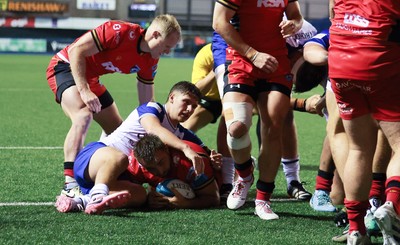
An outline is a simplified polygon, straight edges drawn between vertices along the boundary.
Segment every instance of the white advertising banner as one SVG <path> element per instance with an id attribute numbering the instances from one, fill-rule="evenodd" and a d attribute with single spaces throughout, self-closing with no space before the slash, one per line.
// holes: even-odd
<path id="1" fill-rule="evenodd" d="M 77 0 L 77 9 L 84 10 L 115 10 L 116 8 L 116 0 Z"/>

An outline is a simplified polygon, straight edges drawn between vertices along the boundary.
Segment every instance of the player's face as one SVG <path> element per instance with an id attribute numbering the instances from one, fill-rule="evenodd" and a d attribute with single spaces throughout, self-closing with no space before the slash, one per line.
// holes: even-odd
<path id="1" fill-rule="evenodd" d="M 177 44 L 180 38 L 179 34 L 175 32 L 169 35 L 169 36 L 165 38 L 165 36 L 161 35 L 156 36 L 158 35 L 153 36 L 154 38 L 149 42 L 150 52 L 152 56 L 152 58 L 156 59 L 160 58 L 161 55 L 165 54 L 169 54 L 172 48 L 174 48 Z"/>
<path id="2" fill-rule="evenodd" d="M 144 165 L 147 170 L 154 175 L 161 177 L 166 177 L 170 169 L 171 163 L 171 159 L 168 151 L 160 150 L 155 153 L 155 162 L 150 164 L 146 164 Z"/>
<path id="3" fill-rule="evenodd" d="M 198 102 L 196 98 L 190 94 L 175 93 L 172 97 L 171 99 L 172 99 L 171 103 L 173 107 L 172 112 L 174 114 L 170 115 L 170 118 L 178 121 L 179 122 L 183 122 L 187 120 L 194 112 L 194 111 L 198 105 Z"/>

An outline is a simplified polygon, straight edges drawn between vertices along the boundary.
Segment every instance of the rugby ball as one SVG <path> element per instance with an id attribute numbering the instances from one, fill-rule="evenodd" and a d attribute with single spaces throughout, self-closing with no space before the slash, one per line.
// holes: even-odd
<path id="1" fill-rule="evenodd" d="M 193 190 L 190 186 L 190 185 L 178 179 L 166 179 L 158 184 L 156 188 L 156 191 L 168 197 L 173 197 L 176 195 L 172 192 L 172 188 L 178 191 L 181 195 L 187 199 L 192 199 L 196 196 Z"/>

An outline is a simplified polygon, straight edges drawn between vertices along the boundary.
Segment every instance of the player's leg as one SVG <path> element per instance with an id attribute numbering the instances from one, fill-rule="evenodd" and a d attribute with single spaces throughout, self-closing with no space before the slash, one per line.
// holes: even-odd
<path id="1" fill-rule="evenodd" d="M 227 205 L 229 209 L 238 209 L 245 203 L 248 192 L 254 180 L 253 173 L 253 164 L 251 156 L 251 142 L 249 132 L 252 122 L 252 110 L 254 106 L 254 102 L 250 96 L 246 94 L 232 91 L 225 94 L 223 101 L 223 110 L 227 131 L 226 138 L 227 136 L 227 144 L 235 163 L 234 165 L 238 176 L 233 188 L 227 199 Z"/>
<path id="2" fill-rule="evenodd" d="M 117 186 L 118 177 L 125 171 L 128 166 L 128 157 L 120 151 L 111 147 L 104 147 L 97 150 L 91 157 L 85 178 L 89 179 L 95 183 L 89 194 L 91 199 L 85 208 L 85 212 L 89 214 L 101 214 L 104 210 L 112 208 L 120 208 L 125 207 L 131 195 L 127 189 L 110 194 L 110 186 Z"/>
<path id="3" fill-rule="evenodd" d="M 70 118 L 71 122 L 71 126 L 68 132 L 64 141 L 64 165 L 65 185 L 64 189 L 61 193 L 71 197 L 79 194 L 78 186 L 74 178 L 73 173 L 73 167 L 76 156 L 83 146 L 84 141 L 89 127 L 92 121 L 93 117 L 92 112 L 89 110 L 81 99 L 78 91 L 76 86 L 72 86 L 63 91 L 62 95 L 61 106 L 65 114 Z"/>
<path id="4" fill-rule="evenodd" d="M 106 90 L 103 94 L 99 96 L 100 103 L 102 104 L 102 110 L 98 113 L 93 114 L 93 117 L 96 122 L 102 127 L 103 132 L 107 135 L 111 134 L 116 128 L 122 124 L 123 120 L 118 110 L 117 106 L 112 97 L 110 93 Z"/>
<path id="5" fill-rule="evenodd" d="M 346 197 L 345 202 L 350 227 L 349 232 L 350 235 L 358 231 L 362 235 L 366 235 L 366 228 L 364 222 L 366 211 L 369 205 L 368 198 L 372 180 L 372 163 L 376 146 L 377 134 L 377 128 L 375 120 L 368 114 L 348 120 L 343 120 L 343 124 L 348 138 L 349 148 L 347 162 L 346 160 L 344 171 L 342 178 L 345 190 Z"/>
<path id="6" fill-rule="evenodd" d="M 258 162 L 259 172 L 259 179 L 257 182 L 256 207 L 255 212 L 260 218 L 267 220 L 280 218 L 270 209 L 270 199 L 275 186 L 275 178 L 280 165 L 280 161 L 282 154 L 282 138 L 283 122 L 288 112 L 290 104 L 289 96 L 277 91 L 270 91 L 268 94 L 265 92 L 259 94 L 257 104 L 258 110 L 260 117 L 260 122 L 261 144 Z"/>
<path id="7" fill-rule="evenodd" d="M 316 175 L 316 180 L 315 191 L 310 201 L 310 205 L 313 209 L 317 211 L 334 212 L 336 211 L 336 207 L 334 207 L 331 200 L 330 195 L 332 188 L 335 167 L 330 149 L 329 138 L 326 136 L 324 140 L 323 146 L 320 158 L 320 163 L 317 176 Z"/>
<path id="8" fill-rule="evenodd" d="M 299 176 L 300 170 L 300 164 L 298 150 L 297 131 L 293 113 L 293 110 L 289 110 L 283 124 L 282 145 L 282 155 L 281 162 L 283 167 L 283 171 L 285 175 L 287 183 L 287 192 L 289 196 L 303 201 L 308 201 L 311 197 L 311 193 L 304 188 Z"/>
<path id="9" fill-rule="evenodd" d="M 381 228 L 385 244 L 400 244 L 400 199 L 400 126 L 400 122 L 391 122 L 381 121 L 379 124 L 389 143 L 393 151 L 393 155 L 387 168 L 386 195 L 386 202 L 382 206 L 378 208 L 374 214 L 380 228 Z"/>
<path id="10" fill-rule="evenodd" d="M 374 216 L 375 211 L 385 202 L 385 192 L 386 172 L 390 159 L 392 155 L 392 151 L 390 146 L 388 142 L 381 129 L 379 129 L 378 132 L 377 144 L 374 157 L 372 169 L 372 184 L 369 195 L 369 200 L 370 206 L 364 219 L 368 234 L 371 236 L 376 236 L 380 234 L 380 230 Z"/>
<path id="11" fill-rule="evenodd" d="M 222 154 L 223 158 L 222 159 L 222 165 L 221 169 L 222 177 L 222 184 L 220 188 L 220 192 L 221 202 L 226 200 L 228 196 L 232 189 L 234 181 L 235 173 L 234 162 L 227 145 L 226 137 L 227 133 L 225 121 L 225 118 L 222 114 L 219 122 L 217 134 L 217 148 L 218 152 Z"/>

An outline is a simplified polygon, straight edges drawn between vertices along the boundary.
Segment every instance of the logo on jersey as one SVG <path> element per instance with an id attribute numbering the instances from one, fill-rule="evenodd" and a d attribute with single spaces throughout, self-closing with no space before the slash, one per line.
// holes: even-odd
<path id="1" fill-rule="evenodd" d="M 285 7 L 285 5 L 284 0 L 258 0 L 257 3 L 257 7 Z"/>
<path id="2" fill-rule="evenodd" d="M 112 64 L 112 62 L 108 61 L 110 62 L 105 62 L 101 64 L 103 67 L 105 69 L 109 71 L 114 72 L 122 73 L 122 71 L 117 67 Z"/>
<path id="3" fill-rule="evenodd" d="M 286 74 L 285 77 L 286 81 L 292 81 L 293 79 L 293 75 L 291 74 Z"/>
<path id="4" fill-rule="evenodd" d="M 152 71 L 152 77 L 154 78 L 156 75 L 157 71 L 156 71 L 158 66 L 157 65 L 157 64 L 153 66 L 152 69 L 153 73 Z"/>
<path id="5" fill-rule="evenodd" d="M 112 30 L 116 30 L 116 31 L 121 29 L 121 25 L 119 24 L 114 24 L 112 28 L 114 29 Z"/>
<path id="6" fill-rule="evenodd" d="M 130 31 L 129 34 L 129 39 L 132 40 L 136 39 L 136 36 L 134 31 Z"/>
<path id="7" fill-rule="evenodd" d="M 136 73 L 140 71 L 140 67 L 137 65 L 136 65 L 130 69 L 130 73 Z"/>
<path id="8" fill-rule="evenodd" d="M 363 17 L 359 15 L 355 14 L 352 14 L 346 13 L 344 17 L 344 21 L 343 22 L 347 24 L 350 24 L 362 27 L 368 27 L 369 23 L 369 21 Z"/>

